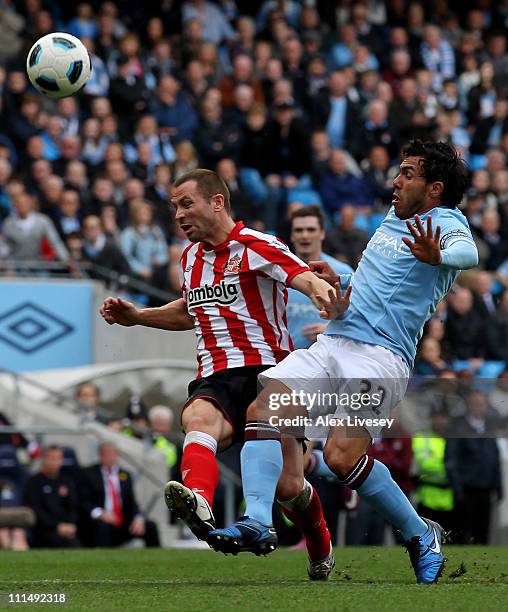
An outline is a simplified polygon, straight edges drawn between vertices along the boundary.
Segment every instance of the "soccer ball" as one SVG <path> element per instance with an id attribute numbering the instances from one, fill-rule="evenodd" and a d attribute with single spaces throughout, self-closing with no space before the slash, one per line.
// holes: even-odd
<path id="1" fill-rule="evenodd" d="M 29 51 L 26 64 L 28 76 L 33 86 L 41 93 L 52 98 L 60 98 L 73 95 L 83 87 L 90 77 L 92 68 L 90 57 L 86 48 L 78 38 L 66 33 L 57 32 L 46 35 L 38 40 Z"/>

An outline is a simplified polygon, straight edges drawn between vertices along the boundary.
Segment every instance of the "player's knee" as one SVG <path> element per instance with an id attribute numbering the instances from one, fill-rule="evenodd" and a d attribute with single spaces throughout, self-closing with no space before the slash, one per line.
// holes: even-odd
<path id="1" fill-rule="evenodd" d="M 304 487 L 304 480 L 303 475 L 286 475 L 282 474 L 277 485 L 276 494 L 277 501 L 287 501 L 296 498 L 302 491 Z"/>
<path id="2" fill-rule="evenodd" d="M 324 460 L 328 467 L 341 479 L 345 479 L 350 473 L 358 461 L 358 457 L 354 457 L 344 448 L 337 444 L 332 445 L 328 444 L 325 448 L 323 454 Z"/>
<path id="3" fill-rule="evenodd" d="M 263 415 L 264 415 L 261 404 L 256 400 L 249 405 L 247 410 L 246 417 L 247 422 L 259 421 L 263 421 Z"/>
<path id="4" fill-rule="evenodd" d="M 196 400 L 185 409 L 182 415 L 182 425 L 185 432 L 198 431 L 209 433 L 211 429 L 217 428 L 219 420 L 218 417 L 217 410 L 211 403 L 201 400 Z"/>

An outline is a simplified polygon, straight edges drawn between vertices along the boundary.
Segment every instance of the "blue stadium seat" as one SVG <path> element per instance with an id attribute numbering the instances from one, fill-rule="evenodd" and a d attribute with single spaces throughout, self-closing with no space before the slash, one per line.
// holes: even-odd
<path id="1" fill-rule="evenodd" d="M 288 202 L 301 202 L 304 206 L 315 205 L 322 207 L 322 203 L 321 198 L 318 192 L 312 189 L 308 188 L 301 188 L 297 187 L 288 191 Z"/>
<path id="2" fill-rule="evenodd" d="M 452 363 L 453 371 L 458 372 L 462 370 L 468 370 L 472 369 L 470 367 L 469 360 L 454 360 Z"/>
<path id="3" fill-rule="evenodd" d="M 240 169 L 240 179 L 248 195 L 257 203 L 265 200 L 268 196 L 268 189 L 266 184 L 258 171 L 254 168 L 249 168 L 245 167 Z"/>
<path id="4" fill-rule="evenodd" d="M 0 506 L 6 507 L 9 506 L 17 506 L 21 504 L 23 486 L 26 478 L 26 472 L 18 459 L 15 445 L 0 445 Z"/>
<path id="5" fill-rule="evenodd" d="M 486 361 L 481 367 L 476 376 L 495 379 L 506 369 L 506 363 L 503 361 Z"/>

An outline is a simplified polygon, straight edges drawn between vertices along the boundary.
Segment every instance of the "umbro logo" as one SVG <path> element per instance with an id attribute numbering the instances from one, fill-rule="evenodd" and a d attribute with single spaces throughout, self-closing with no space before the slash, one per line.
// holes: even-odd
<path id="1" fill-rule="evenodd" d="M 193 264 L 189 264 L 189 266 L 188 264 L 184 271 L 186 273 L 190 272 L 193 268 Z"/>

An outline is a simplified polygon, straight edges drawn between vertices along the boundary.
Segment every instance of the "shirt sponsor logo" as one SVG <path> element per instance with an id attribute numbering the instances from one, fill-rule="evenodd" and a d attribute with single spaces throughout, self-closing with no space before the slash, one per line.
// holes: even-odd
<path id="1" fill-rule="evenodd" d="M 197 288 L 189 289 L 187 297 L 187 302 L 189 307 L 196 307 L 205 304 L 210 304 L 229 305 L 236 301 L 240 292 L 236 285 L 227 283 L 223 280 L 218 284 L 212 285 L 206 284 Z"/>
<path id="2" fill-rule="evenodd" d="M 406 254 L 409 253 L 409 248 L 396 236 L 389 235 L 378 229 L 369 242 L 368 247 L 371 249 L 376 251 L 381 254 L 393 259 L 397 259 L 400 253 Z"/>

